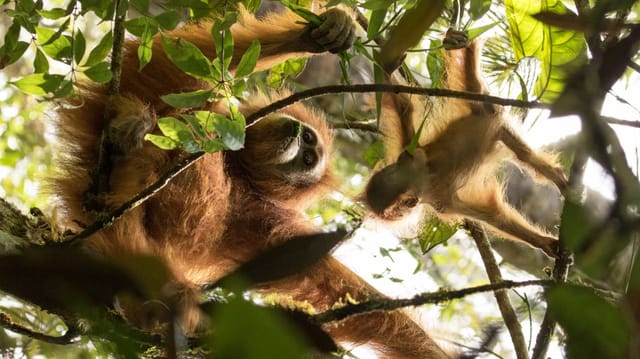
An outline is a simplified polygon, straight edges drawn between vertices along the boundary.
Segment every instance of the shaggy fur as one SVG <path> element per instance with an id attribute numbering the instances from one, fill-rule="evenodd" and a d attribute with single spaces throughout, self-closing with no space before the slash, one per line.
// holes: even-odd
<path id="1" fill-rule="evenodd" d="M 262 172 L 260 156 L 274 152 L 272 139 L 278 134 L 261 130 L 264 126 L 253 126 L 248 129 L 245 149 L 235 153 L 218 153 L 206 155 L 179 175 L 157 194 L 86 241 L 87 251 L 107 256 L 122 253 L 150 254 L 160 257 L 167 263 L 174 277 L 173 295 L 181 301 L 182 322 L 188 332 L 195 330 L 201 322 L 195 304 L 199 285 L 215 281 L 265 250 L 290 238 L 321 231 L 312 226 L 302 212 L 308 204 L 318 200 L 332 188 L 332 175 L 324 162 L 323 175 L 312 183 L 296 181 Z M 161 95 L 207 88 L 206 84 L 182 73 L 164 55 L 158 40 L 154 42 L 152 61 L 140 72 L 136 55 L 138 43 L 132 40 L 126 43 L 120 96 L 112 100 L 117 114 L 108 129 L 116 150 L 109 192 L 101 196 L 107 210 L 124 203 L 152 183 L 184 155 L 180 150 L 164 151 L 141 139 L 148 130 L 157 132 L 155 122 L 157 117 L 178 115 L 181 110 L 173 109 L 160 100 Z M 58 164 L 62 171 L 53 181 L 54 191 L 59 194 L 63 219 L 70 228 L 79 229 L 77 223 L 90 223 L 93 217 L 84 210 L 84 199 L 94 174 L 107 97 L 103 87 L 87 84 L 81 93 L 83 101 L 81 106 L 59 109 L 55 123 L 60 144 Z M 447 357 L 422 329 L 400 311 L 374 313 L 353 317 L 337 324 L 325 326 L 327 330 L 336 340 L 355 344 L 370 343 L 389 358 L 443 358 Z M 293 56 L 308 56 L 326 48 L 313 41 L 308 28 L 297 23 L 302 20 L 286 12 L 271 15 L 260 21 L 244 13 L 241 23 L 232 27 L 236 54 L 230 68 L 236 67 L 239 57 L 255 38 L 263 46 L 258 68 L 263 69 Z M 319 312 L 350 296 L 358 301 L 380 294 L 333 258 L 326 258 L 310 270 L 270 285 L 266 290 L 287 294 L 300 301 L 306 300 Z M 331 134 L 322 115 L 300 104 L 294 104 L 281 111 L 315 129 L 320 142 L 319 149 L 328 155 L 331 142 Z M 172 33 L 197 45 L 209 57 L 216 55 L 210 35 L 210 24 L 196 24 Z M 124 313 L 132 322 L 143 325 L 147 314 L 140 304 L 124 302 Z M 267 96 L 249 96 L 250 102 L 240 107 L 245 116 L 268 103 Z M 208 109 L 219 110 L 216 104 Z"/>
<path id="2" fill-rule="evenodd" d="M 444 219 L 454 219 L 462 216 L 477 219 L 489 225 L 496 231 L 512 239 L 519 240 L 541 249 L 551 257 L 557 254 L 557 239 L 530 224 L 523 216 L 504 201 L 502 187 L 496 177 L 496 172 L 504 160 L 515 157 L 523 164 L 554 183 L 563 193 L 567 188 L 567 182 L 561 168 L 556 165 L 553 155 L 533 152 L 507 123 L 498 106 L 484 103 L 450 98 L 429 106 L 403 95 L 384 94 L 387 112 L 383 114 L 382 128 L 387 144 L 386 166 L 371 178 L 366 190 L 369 206 L 382 218 L 394 220 L 403 217 L 420 202 L 429 206 Z M 476 41 L 462 48 L 444 51 L 445 82 L 448 89 L 484 94 L 488 92 L 480 74 L 480 55 L 481 45 Z M 425 121 L 417 149 L 413 155 L 403 152 L 423 120 Z M 447 36 L 467 38 L 458 32 L 450 31 Z"/>

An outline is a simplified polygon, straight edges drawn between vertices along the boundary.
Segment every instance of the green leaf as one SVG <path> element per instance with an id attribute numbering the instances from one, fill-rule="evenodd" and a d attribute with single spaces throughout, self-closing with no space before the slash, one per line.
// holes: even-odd
<path id="1" fill-rule="evenodd" d="M 475 28 L 469 29 L 467 32 L 468 37 L 468 41 L 470 42 L 477 38 L 484 33 L 497 25 L 501 24 L 504 21 L 500 20 L 493 23 L 482 26 Z"/>
<path id="2" fill-rule="evenodd" d="M 125 22 L 124 25 L 127 31 L 136 36 L 142 37 L 145 32 L 150 32 L 152 35 L 158 33 L 158 24 L 154 18 L 146 17 L 142 16 Z"/>
<path id="3" fill-rule="evenodd" d="M 223 143 L 225 148 L 233 151 L 241 149 L 244 147 L 246 121 L 243 115 L 238 111 L 237 107 L 233 105 L 229 105 L 229 109 L 231 113 L 231 119 L 228 118 L 220 114 L 206 111 L 197 111 L 195 115 L 201 125 L 207 132 L 211 132 L 215 131 L 218 136 L 219 140 Z"/>
<path id="4" fill-rule="evenodd" d="M 541 61 L 540 68 L 540 73 L 537 78 L 535 89 L 535 95 L 540 97 L 540 101 L 551 102 L 557 98 L 564 88 L 564 83 L 570 73 L 578 68 L 587 61 L 587 54 L 586 45 L 583 34 L 546 25 L 530 16 L 543 11 L 552 12 L 558 14 L 565 14 L 571 11 L 559 0 L 550 0 L 543 2 L 531 2 L 527 0 L 506 0 L 505 4 L 511 33 L 512 44 L 516 60 L 520 60 L 526 57 L 534 57 Z"/>
<path id="5" fill-rule="evenodd" d="M 224 144 L 220 139 L 217 138 L 213 139 L 208 139 L 204 140 L 201 144 L 202 150 L 208 153 L 213 153 L 221 151 L 225 149 L 225 145 Z"/>
<path id="6" fill-rule="evenodd" d="M 272 88 L 276 89 L 281 87 L 284 81 L 284 78 L 280 72 L 275 72 L 271 71 L 267 76 L 266 80 L 265 78 L 265 83 L 271 88 Z"/>
<path id="7" fill-rule="evenodd" d="M 52 8 L 54 9 L 44 10 L 38 10 L 37 13 L 41 15 L 43 17 L 49 19 L 55 20 L 65 16 L 69 15 L 68 11 L 66 9 L 60 8 Z"/>
<path id="8" fill-rule="evenodd" d="M 423 254 L 427 253 L 437 246 L 448 241 L 448 239 L 452 237 L 458 229 L 456 225 L 450 225 L 440 220 L 436 217 L 431 217 L 425 221 L 425 225 L 422 230 L 419 236 L 419 243 Z"/>
<path id="9" fill-rule="evenodd" d="M 57 90 L 54 91 L 54 95 L 53 98 L 62 98 L 67 97 L 72 94 L 74 89 L 72 81 L 66 79 L 62 81 Z"/>
<path id="10" fill-rule="evenodd" d="M 71 50 L 72 48 L 70 39 L 66 36 L 61 36 L 60 33 L 47 28 L 37 27 L 36 32 L 38 43 L 43 51 L 49 56 L 54 59 L 66 63 L 68 63 L 73 55 Z"/>
<path id="11" fill-rule="evenodd" d="M 227 117 L 223 115 L 208 111 L 195 111 L 194 114 L 201 128 L 207 133 L 214 133 L 216 130 L 216 123 L 219 121 L 228 121 Z"/>
<path id="12" fill-rule="evenodd" d="M 426 64 L 428 73 L 432 83 L 433 87 L 437 88 L 442 86 L 442 81 L 444 73 L 444 59 L 443 55 L 441 51 L 429 51 L 427 58 Z M 435 49 L 442 47 L 442 40 L 438 39 L 430 41 L 430 47 Z"/>
<path id="13" fill-rule="evenodd" d="M 162 34 L 162 45 L 164 50 L 168 57 L 176 66 L 187 74 L 200 79 L 211 80 L 212 70 L 210 61 L 206 57 L 200 50 L 199 48 L 184 39 L 172 38 Z"/>
<path id="14" fill-rule="evenodd" d="M 253 40 L 249 47 L 242 56 L 237 66 L 236 70 L 235 77 L 243 77 L 248 75 L 252 73 L 255 67 L 260 54 L 261 47 L 259 41 Z"/>
<path id="15" fill-rule="evenodd" d="M 113 37 L 111 32 L 108 32 L 100 41 L 98 44 L 90 53 L 87 60 L 83 65 L 90 67 L 95 65 L 104 60 L 110 52 L 113 45 Z"/>
<path id="16" fill-rule="evenodd" d="M 25 93 L 38 96 L 43 96 L 56 91 L 64 79 L 64 76 L 60 75 L 56 75 L 39 73 L 28 75 L 16 81 L 9 82 Z"/>
<path id="17" fill-rule="evenodd" d="M 623 358 L 628 354 L 630 339 L 629 323 L 622 310 L 597 295 L 590 289 L 573 285 L 564 284 L 550 289 L 547 293 L 548 303 L 550 312 L 563 328 L 567 336 L 567 351 L 569 359 L 592 358 L 599 358 L 606 359 Z"/>
<path id="18" fill-rule="evenodd" d="M 381 68 L 378 64 L 374 62 L 374 80 L 376 84 L 381 84 L 386 82 L 385 70 Z M 378 125 L 381 117 L 382 103 L 382 92 L 375 92 L 376 108 L 376 120 Z"/>
<path id="19" fill-rule="evenodd" d="M 491 4 L 491 0 L 471 0 L 470 3 L 469 13 L 472 20 L 477 20 L 479 19 L 490 10 Z"/>
<path id="20" fill-rule="evenodd" d="M 2 64 L 6 65 L 4 66 L 12 64 L 19 60 L 28 48 L 29 44 L 25 42 L 21 41 L 20 41 L 15 44 L 15 45 L 8 53 L 8 59 Z"/>
<path id="21" fill-rule="evenodd" d="M 232 299 L 227 303 L 215 307 L 212 319 L 221 329 L 212 343 L 212 351 L 222 358 L 242 358 L 247 359 L 270 358 L 302 358 L 309 355 L 303 343 L 302 331 L 298 330 L 272 310 L 246 302 L 240 297 Z M 252 338 L 250 345 L 247 345 L 247 338 Z"/>
<path id="22" fill-rule="evenodd" d="M 371 10 L 385 10 L 389 8 L 389 7 L 393 5 L 393 0 L 367 0 L 360 6 L 363 8 Z"/>
<path id="23" fill-rule="evenodd" d="M 230 103 L 231 116 L 231 120 L 218 123 L 216 127 L 219 135 L 229 150 L 235 151 L 244 148 L 246 121 L 243 114 L 239 112 L 238 108 L 234 105 Z"/>
<path id="24" fill-rule="evenodd" d="M 19 37 L 21 30 L 21 26 L 17 22 L 13 22 L 5 34 L 4 39 L 4 47 L 6 51 L 10 51 L 14 49 L 18 42 Z"/>
<path id="25" fill-rule="evenodd" d="M 146 134 L 144 138 L 144 139 L 149 141 L 151 142 L 158 147 L 165 150 L 170 150 L 175 149 L 177 146 L 177 142 L 168 137 L 151 134 Z"/>
<path id="26" fill-rule="evenodd" d="M 179 13 L 175 11 L 171 10 L 162 13 L 154 17 L 156 21 L 163 30 L 172 30 L 176 28 L 181 21 L 181 17 Z"/>
<path id="27" fill-rule="evenodd" d="M 592 227 L 587 224 L 591 222 L 585 208 L 580 204 L 572 200 L 567 200 L 566 199 L 561 217 L 560 236 L 569 250 L 574 251 L 579 250 L 586 240 L 587 239 Z"/>
<path id="28" fill-rule="evenodd" d="M 148 12 L 149 6 L 149 0 L 129 0 L 129 4 L 137 11 L 142 14 L 146 14 Z"/>
<path id="29" fill-rule="evenodd" d="M 385 155 L 385 149 L 384 142 L 380 140 L 377 140 L 366 149 L 364 154 L 364 158 L 368 165 L 373 168 L 380 160 L 384 159 Z"/>
<path id="30" fill-rule="evenodd" d="M 74 58 L 76 63 L 80 63 L 84 55 L 86 48 L 86 41 L 84 36 L 80 29 L 77 29 L 77 32 L 74 41 L 73 45 L 74 51 Z"/>
<path id="31" fill-rule="evenodd" d="M 388 7 L 384 7 L 380 9 L 373 10 L 370 17 L 369 24 L 367 30 L 367 38 L 371 40 L 378 36 L 379 31 L 386 17 Z"/>
<path id="32" fill-rule="evenodd" d="M 181 93 L 177 93 L 161 96 L 161 99 L 166 103 L 176 108 L 195 108 L 200 107 L 206 103 L 212 95 L 213 91 L 211 90 L 197 90 L 197 91 Z"/>
<path id="33" fill-rule="evenodd" d="M 111 80 L 112 76 L 112 72 L 111 72 L 109 63 L 105 62 L 101 62 L 85 70 L 84 69 L 84 74 L 90 79 L 95 82 L 100 83 L 105 83 Z"/>
<path id="34" fill-rule="evenodd" d="M 80 0 L 81 5 L 82 13 L 85 14 L 90 11 L 92 11 L 101 19 L 105 21 L 112 21 L 115 8 L 114 10 L 113 2 L 109 1 L 99 0 Z"/>
<path id="35" fill-rule="evenodd" d="M 177 145 L 189 153 L 194 153 L 200 151 L 200 147 L 197 143 L 190 128 L 183 122 L 173 117 L 163 117 L 158 120 L 158 127 L 165 136 L 176 142 Z"/>
<path id="36" fill-rule="evenodd" d="M 231 96 L 236 97 L 240 98 L 244 96 L 248 86 L 247 81 L 244 79 L 238 79 L 233 82 L 231 89 Z"/>
<path id="37" fill-rule="evenodd" d="M 212 34 L 215 44 L 217 58 L 223 65 L 221 71 L 223 74 L 227 74 L 233 55 L 233 50 L 234 46 L 233 39 L 231 32 L 229 28 L 224 28 L 225 21 L 221 23 L 217 23 L 212 29 Z M 219 28 L 219 24 L 222 28 Z"/>
<path id="38" fill-rule="evenodd" d="M 141 70 L 150 62 L 152 57 L 153 37 L 157 28 L 155 30 L 145 26 L 142 36 L 140 38 L 140 42 L 138 47 L 137 52 L 139 63 L 139 70 Z"/>
<path id="39" fill-rule="evenodd" d="M 418 129 L 414 135 L 413 135 L 411 140 L 409 144 L 407 145 L 405 149 L 409 154 L 413 156 L 415 151 L 419 144 L 419 140 L 421 136 L 421 133 L 423 129 L 426 122 L 426 118 L 423 118 L 423 119 Z"/>
<path id="40" fill-rule="evenodd" d="M 281 3 L 299 16 L 306 20 L 311 24 L 317 26 L 323 23 L 322 17 L 305 8 L 285 0 L 280 0 Z"/>
<path id="41" fill-rule="evenodd" d="M 34 69 L 35 73 L 48 73 L 49 69 L 49 65 L 48 60 L 45 55 L 40 49 L 36 49 L 36 54 L 34 58 Z"/>
<path id="42" fill-rule="evenodd" d="M 196 116 L 188 114 L 181 114 L 180 117 L 184 119 L 191 127 L 196 136 L 200 139 L 203 139 L 207 137 L 207 133 L 204 130 L 201 124 Z"/>

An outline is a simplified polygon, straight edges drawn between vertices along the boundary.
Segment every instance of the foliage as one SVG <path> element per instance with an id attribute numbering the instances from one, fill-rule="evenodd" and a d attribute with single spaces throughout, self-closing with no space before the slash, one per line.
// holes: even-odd
<path id="1" fill-rule="evenodd" d="M 440 38 L 448 26 L 467 30 L 470 38 L 489 37 L 487 47 L 496 81 L 504 82 L 515 77 L 520 86 L 514 98 L 532 98 L 525 79 L 533 78 L 533 95 L 542 101 L 570 108 L 583 119 L 583 151 L 598 161 L 615 180 L 617 190 L 612 209 L 602 221 L 595 223 L 588 208 L 576 198 L 568 198 L 562 211 L 560 235 L 564 245 L 576 254 L 575 284 L 557 285 L 544 294 L 551 318 L 556 319 L 564 331 L 554 338 L 571 359 L 586 357 L 616 358 L 625 356 L 638 335 L 620 298 L 640 292 L 637 254 L 638 232 L 638 178 L 620 169 L 620 160 L 626 165 L 624 155 L 614 151 L 618 140 L 607 136 L 587 110 L 599 113 L 600 98 L 587 91 L 607 76 L 622 77 L 595 66 L 600 62 L 625 67 L 636 58 L 637 43 L 630 47 L 629 60 L 610 51 L 638 27 L 627 20 L 638 16 L 638 3 L 625 1 L 599 2 L 577 16 L 566 2 L 547 0 L 534 1 L 508 0 L 433 1 L 423 0 L 333 0 L 329 3 L 357 6 L 369 23 L 365 35 L 350 52 L 341 54 L 342 82 L 350 83 L 349 64 L 357 54 L 369 60 L 377 83 L 383 80 L 382 70 L 401 66 L 412 82 L 427 82 L 438 88 L 443 75 Z M 297 86 L 292 80 L 304 70 L 307 61 L 294 58 L 273 67 L 266 74 L 254 71 L 262 46 L 256 41 L 236 59 L 230 28 L 238 19 L 237 4 L 255 12 L 261 2 L 253 0 L 239 2 L 167 0 L 160 11 L 153 10 L 158 3 L 146 0 L 114 1 L 78 0 L 57 1 L 1 0 L 0 27 L 4 35 L 0 53 L 1 114 L 0 121 L 0 195 L 28 207 L 46 205 L 47 197 L 34 191 L 39 179 L 52 171 L 42 116 L 46 102 L 74 96 L 74 88 L 81 80 L 107 84 L 115 79 L 110 58 L 118 44 L 113 29 L 117 15 L 127 14 L 124 26 L 130 36 L 140 39 L 137 52 L 141 70 L 152 60 L 152 40 L 157 37 L 168 58 L 182 71 L 209 84 L 211 89 L 165 95 L 161 99 L 172 107 L 184 109 L 179 116 L 158 118 L 161 135 L 148 134 L 145 138 L 164 150 L 179 148 L 191 154 L 242 149 L 247 122 L 235 104 L 247 96 L 250 88 Z M 1 262 L 0 289 L 15 295 L 0 298 L 0 325 L 16 324 L 55 339 L 77 330 L 75 320 L 81 317 L 91 322 L 92 329 L 78 340 L 74 337 L 63 347 L 0 330 L 0 348 L 10 348 L 0 355 L 101 357 L 107 355 L 154 356 L 167 344 L 132 328 L 104 308 L 114 292 L 142 290 L 145 297 L 160 297 L 165 267 L 151 259 L 125 258 L 94 262 L 75 252 L 66 252 L 59 263 L 38 252 L 5 254 Z M 214 301 L 212 313 L 219 335 L 192 346 L 204 358 L 211 348 L 223 357 L 297 357 L 306 352 L 308 340 L 282 314 L 232 296 Z M 458 226 L 424 218 L 421 233 L 405 247 L 389 246 L 375 252 L 393 263 L 399 248 L 408 249 L 429 264 L 416 266 L 436 278 L 437 286 L 470 286 L 484 280 L 479 263 L 453 238 Z M 341 180 L 364 175 L 384 154 L 380 143 L 367 136 L 352 136 L 336 162 Z M 171 31 L 185 21 L 212 20 L 211 41 L 215 42 L 217 57 L 209 60 L 195 45 L 173 36 Z M 445 320 L 465 315 L 465 324 L 478 331 L 469 342 L 483 340 L 481 332 L 494 317 L 471 313 L 481 304 L 491 305 L 486 297 L 473 302 L 467 298 L 448 303 L 439 314 Z M 343 224 L 345 217 L 361 217 L 354 203 L 340 198 L 319 205 L 313 210 L 325 221 L 340 213 L 331 225 Z M 519 321 L 530 323 L 532 333 L 541 322 L 544 308 L 529 299 L 541 293 L 513 292 L 521 307 Z M 305 2 L 281 2 L 311 24 L 320 20 Z M 55 289 L 21 292 L 25 284 L 41 280 L 58 285 Z M 214 102 L 224 103 L 229 116 L 197 109 Z M 98 35 L 83 21 L 94 17 L 104 24 Z M 293 255 L 289 248 L 265 259 L 271 263 Z M 395 282 L 403 281 L 386 269 L 373 275 Z M 495 350 L 510 354 L 508 338 L 501 337 Z M 91 275 L 88 281 L 71 281 L 77 269 Z M 322 242 L 325 252 L 342 239 L 328 234 L 329 242 Z M 611 267 L 624 267 L 622 280 L 612 278 Z M 573 73 L 603 76 L 579 82 Z M 251 270 L 258 274 L 266 266 L 258 261 Z M 350 148 L 361 149 L 357 159 L 349 156 Z M 26 303 L 38 304 L 58 315 L 47 313 Z M 534 57 L 539 68 L 524 66 Z M 238 61 L 235 72 L 228 70 L 232 61 Z M 376 108 L 379 115 L 381 95 L 377 94 Z M 505 265 L 506 272 L 522 274 Z M 445 273 L 456 273 L 453 282 Z M 86 310 L 98 305 L 102 310 Z M 400 62 L 408 52 L 406 64 Z M 575 92 L 582 96 L 566 97 Z"/>

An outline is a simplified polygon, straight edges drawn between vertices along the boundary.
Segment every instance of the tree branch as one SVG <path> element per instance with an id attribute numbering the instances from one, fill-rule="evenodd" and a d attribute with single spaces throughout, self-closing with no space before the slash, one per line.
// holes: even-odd
<path id="1" fill-rule="evenodd" d="M 381 92 L 414 94 L 426 96 L 448 97 L 493 104 L 527 108 L 532 108 L 549 109 L 551 105 L 539 102 L 510 99 L 481 94 L 456 91 L 445 89 L 425 88 L 401 85 L 381 84 L 358 84 L 354 85 L 332 85 L 313 88 L 295 93 L 283 99 L 276 101 L 246 117 L 248 127 L 253 125 L 259 119 L 269 114 L 299 101 L 328 94 L 343 93 L 358 93 Z"/>
<path id="2" fill-rule="evenodd" d="M 537 336 L 531 359 L 544 359 L 546 355 L 551 339 L 555 330 L 556 322 L 551 316 L 549 308 L 547 308 Z M 584 171 L 588 157 L 582 150 L 578 149 L 571 167 L 569 175 L 569 196 L 573 193 L 581 193 L 583 186 L 583 177 Z M 571 254 L 564 246 L 564 239 L 561 234 L 559 239 L 560 251 L 560 257 L 556 259 L 552 273 L 552 280 L 556 283 L 563 283 L 567 280 L 569 269 L 573 261 Z"/>
<path id="3" fill-rule="evenodd" d="M 610 124 L 620 125 L 625 126 L 640 128 L 640 121 L 634 121 L 618 119 L 613 117 L 605 116 L 601 116 L 602 119 L 606 122 Z"/>
<path id="4" fill-rule="evenodd" d="M 494 291 L 494 293 L 497 303 L 512 340 L 517 359 L 529 359 L 528 350 L 522 330 L 516 314 L 510 302 L 507 292 L 503 289 Z M 464 226 L 469 231 L 477 246 L 486 270 L 489 279 L 492 284 L 498 284 L 503 282 L 501 272 L 493 254 L 486 232 L 480 224 L 469 220 L 465 220 Z"/>
<path id="5" fill-rule="evenodd" d="M 112 78 L 107 89 L 108 100 L 105 107 L 104 114 L 104 126 L 102 131 L 98 153 L 98 161 L 94 178 L 94 182 L 89 190 L 89 194 L 94 196 L 108 191 L 112 164 L 110 159 L 111 145 L 107 130 L 112 118 L 116 115 L 113 109 L 113 97 L 119 93 L 122 67 L 125 32 L 124 24 L 125 23 L 128 4 L 128 0 L 116 0 L 114 5 L 115 7 L 115 15 L 113 27 L 113 43 L 111 61 L 111 68 Z M 102 208 L 92 208 L 91 209 L 99 210 Z"/>
<path id="6" fill-rule="evenodd" d="M 48 343 L 59 345 L 69 345 L 78 342 L 80 338 L 80 332 L 76 329 L 70 326 L 64 335 L 60 336 L 52 336 L 37 332 L 14 323 L 7 314 L 0 312 L 0 326 L 15 333 Z"/>
<path id="7" fill-rule="evenodd" d="M 408 299 L 373 299 L 355 304 L 347 305 L 343 307 L 328 310 L 322 313 L 312 316 L 312 320 L 319 324 L 342 320 L 353 315 L 377 311 L 389 311 L 406 307 L 428 304 L 434 304 L 461 298 L 473 294 L 504 289 L 528 286 L 548 286 L 554 282 L 550 280 L 531 280 L 522 282 L 508 281 L 504 281 L 500 283 L 483 285 L 456 290 L 441 290 L 436 292 L 422 293 Z"/>
<path id="8" fill-rule="evenodd" d="M 116 220 L 145 201 L 163 188 L 174 178 L 200 158 L 205 155 L 205 152 L 198 152 L 192 154 L 178 162 L 176 165 L 164 174 L 155 182 L 151 185 L 143 190 L 134 197 L 110 213 L 102 216 L 81 232 L 70 236 L 64 239 L 60 245 L 66 246 L 77 245 L 81 240 L 86 238 L 98 231 L 110 225 Z"/>

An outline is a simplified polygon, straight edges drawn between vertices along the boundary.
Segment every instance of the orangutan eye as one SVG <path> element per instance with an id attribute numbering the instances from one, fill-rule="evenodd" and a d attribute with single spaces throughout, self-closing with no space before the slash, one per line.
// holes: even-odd
<path id="1" fill-rule="evenodd" d="M 316 137 L 314 133 L 311 130 L 307 129 L 306 128 L 302 134 L 302 139 L 304 143 L 310 145 L 314 145 L 316 142 Z"/>
<path id="2" fill-rule="evenodd" d="M 315 152 L 309 150 L 305 150 L 303 153 L 302 157 L 303 163 L 307 166 L 311 167 L 315 165 L 316 164 L 318 159 L 316 154 L 315 153 Z"/>

